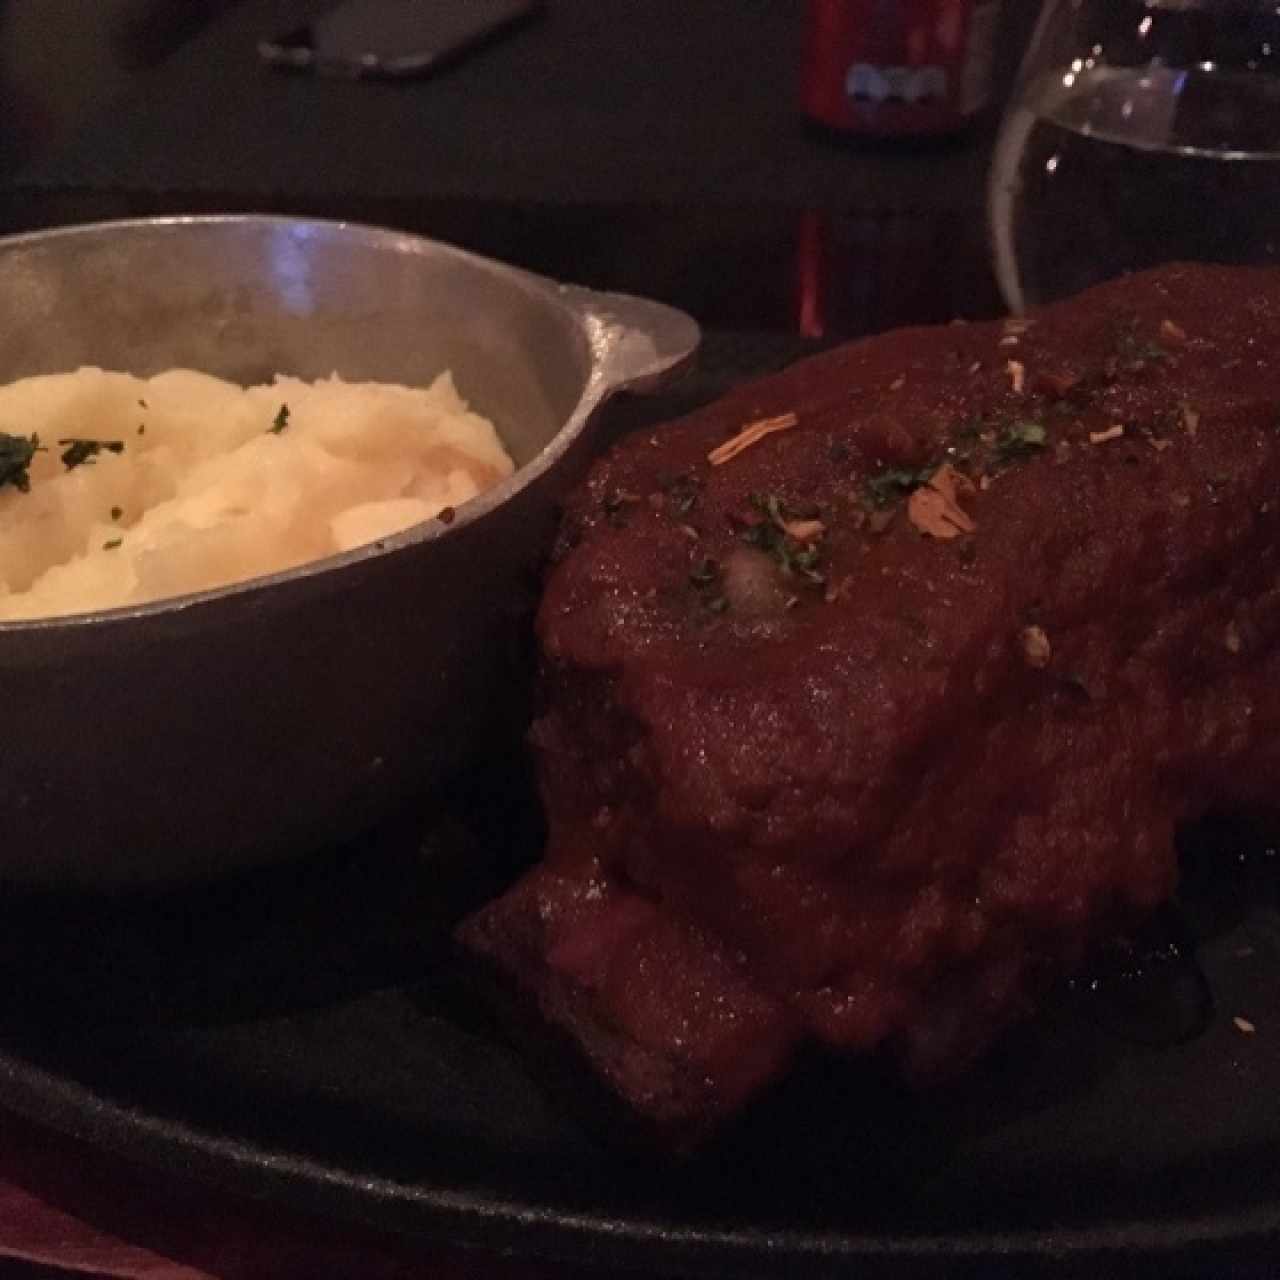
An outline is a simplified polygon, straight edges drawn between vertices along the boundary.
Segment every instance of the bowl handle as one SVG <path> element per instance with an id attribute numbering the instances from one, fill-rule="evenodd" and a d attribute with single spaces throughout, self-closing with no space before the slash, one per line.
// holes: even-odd
<path id="1" fill-rule="evenodd" d="M 692 361 L 701 340 L 700 326 L 687 314 L 658 302 L 626 294 L 596 291 L 572 285 L 561 285 L 561 297 L 581 315 L 596 358 L 596 364 L 604 395 L 620 390 L 643 394 L 657 391 Z"/>

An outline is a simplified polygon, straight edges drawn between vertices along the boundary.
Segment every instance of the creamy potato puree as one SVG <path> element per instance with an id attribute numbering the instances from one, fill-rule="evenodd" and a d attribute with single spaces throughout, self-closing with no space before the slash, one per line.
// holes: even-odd
<path id="1" fill-rule="evenodd" d="M 30 377 L 0 388 L 0 619 L 42 617 L 143 602 L 258 576 L 366 544 L 456 507 L 511 473 L 514 466 L 490 422 L 467 409 L 446 372 L 427 389 L 330 379 L 309 383 L 280 375 L 273 384 L 246 388 L 194 371 L 172 370 L 149 379 L 84 367 L 75 373 Z M 25 471 L 12 472 L 11 459 L 24 454 L 34 433 L 40 446 Z"/>

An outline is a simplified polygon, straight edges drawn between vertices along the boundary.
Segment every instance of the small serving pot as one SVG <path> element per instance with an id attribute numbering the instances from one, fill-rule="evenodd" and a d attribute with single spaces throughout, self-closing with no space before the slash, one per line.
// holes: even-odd
<path id="1" fill-rule="evenodd" d="M 700 336 L 691 318 L 654 302 L 566 286 L 415 236 L 350 224 L 255 216 L 152 218 L 40 232 L 0 240 L 0 380 L 95 365 L 147 376 L 172 367 L 194 368 L 245 384 L 269 381 L 275 373 L 424 385 L 449 368 L 465 400 L 493 421 L 518 466 L 512 477 L 459 509 L 451 523 L 431 521 L 348 553 L 238 584 L 127 608 L 0 625 L 0 882 L 45 888 L 118 889 L 213 877 L 349 835 L 519 733 L 527 704 L 528 631 L 539 567 L 553 530 L 558 501 L 591 456 L 591 424 L 612 393 L 653 388 L 691 357 Z"/>

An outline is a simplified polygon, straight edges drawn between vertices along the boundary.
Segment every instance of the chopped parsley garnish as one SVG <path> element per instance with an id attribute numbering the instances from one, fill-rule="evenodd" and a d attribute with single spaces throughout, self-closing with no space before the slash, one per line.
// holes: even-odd
<path id="1" fill-rule="evenodd" d="M 988 429 L 982 418 L 975 415 L 957 430 L 950 445 L 944 450 L 948 458 L 956 462 L 967 463 L 979 449 L 983 432 Z M 932 472 L 924 475 L 922 483 L 927 484 L 932 477 Z"/>
<path id="2" fill-rule="evenodd" d="M 782 500 L 775 494 L 752 493 L 749 497 L 750 504 L 767 519 L 768 524 L 780 534 L 784 532 L 781 527 L 786 517 Z"/>
<path id="3" fill-rule="evenodd" d="M 1030 456 L 1046 448 L 1048 432 L 1042 424 L 1035 422 L 1019 422 L 1009 426 L 996 442 L 994 451 L 996 462 L 1005 463 Z"/>
<path id="4" fill-rule="evenodd" d="M 799 576 L 814 586 L 824 586 L 827 578 L 817 567 L 821 559 L 821 550 L 815 543 L 804 546 L 788 539 L 777 551 L 777 556 L 784 573 Z"/>
<path id="5" fill-rule="evenodd" d="M 604 513 L 610 525 L 616 528 L 622 528 L 626 526 L 625 515 L 626 508 L 637 504 L 640 500 L 636 494 L 621 490 L 614 490 L 607 495 L 601 505 Z"/>
<path id="6" fill-rule="evenodd" d="M 1169 352 L 1158 343 L 1153 341 L 1141 342 L 1131 335 L 1126 335 L 1119 344 L 1119 353 L 1121 357 L 1132 364 L 1140 365 L 1148 361 L 1162 361 L 1169 359 Z"/>
<path id="7" fill-rule="evenodd" d="M 865 484 L 866 494 L 873 508 L 884 509 L 927 483 L 937 468 L 929 466 L 922 469 L 888 468 L 868 478 Z"/>
<path id="8" fill-rule="evenodd" d="M 720 571 L 719 566 L 716 561 L 708 557 L 704 557 L 694 567 L 689 575 L 689 579 L 692 584 L 700 588 L 712 585 L 719 579 Z"/>
<path id="9" fill-rule="evenodd" d="M 124 451 L 125 446 L 123 441 L 115 440 L 98 440 L 79 438 L 58 439 L 58 444 L 66 447 L 61 455 L 61 461 L 68 470 L 84 464 L 92 463 L 100 452 L 106 451 L 118 455 Z"/>
<path id="10" fill-rule="evenodd" d="M 1170 352 L 1157 342 L 1150 340 L 1143 340 L 1138 333 L 1139 322 L 1135 316 L 1120 332 L 1116 340 L 1115 355 L 1131 370 L 1140 370 L 1149 361 L 1159 362 L 1170 358 Z"/>
<path id="11" fill-rule="evenodd" d="M 728 600 L 720 589 L 722 582 L 722 570 L 718 562 L 710 557 L 704 557 L 695 563 L 689 574 L 689 581 L 696 591 L 703 606 L 714 613 L 723 613 L 728 607 Z"/>
<path id="12" fill-rule="evenodd" d="M 123 539 L 119 537 L 103 542 L 102 550 L 110 550 L 118 548 L 122 545 Z"/>
<path id="13" fill-rule="evenodd" d="M 751 504 L 766 518 L 745 528 L 741 536 L 744 542 L 772 556 L 786 576 L 797 576 L 815 586 L 825 585 L 826 576 L 817 569 L 823 552 L 817 542 L 802 542 L 788 534 L 784 526 L 788 514 L 781 499 L 775 494 L 757 494 L 750 495 Z"/>
<path id="14" fill-rule="evenodd" d="M 282 403 L 278 411 L 273 420 L 272 424 L 268 429 L 269 433 L 278 435 L 284 431 L 289 424 L 290 416 L 290 410 L 287 403 Z"/>
<path id="15" fill-rule="evenodd" d="M 1049 433 L 1044 424 L 1034 420 L 1014 421 L 997 434 L 998 423 L 987 423 L 975 416 L 959 428 L 944 452 L 948 463 L 969 464 L 975 459 L 986 467 L 1001 466 L 1033 456 L 1047 448 Z M 931 483 L 940 470 L 936 462 L 920 468 L 892 467 L 885 468 L 866 479 L 863 484 L 864 504 L 872 510 L 873 518 L 880 518 L 900 501 Z"/>
<path id="16" fill-rule="evenodd" d="M 679 516 L 687 516 L 698 502 L 700 483 L 695 475 L 686 473 L 661 480 L 659 486 L 674 513 Z"/>
<path id="17" fill-rule="evenodd" d="M 43 451 L 36 433 L 27 438 L 0 432 L 0 488 L 10 484 L 24 494 L 30 490 L 29 468 L 36 452 Z"/>

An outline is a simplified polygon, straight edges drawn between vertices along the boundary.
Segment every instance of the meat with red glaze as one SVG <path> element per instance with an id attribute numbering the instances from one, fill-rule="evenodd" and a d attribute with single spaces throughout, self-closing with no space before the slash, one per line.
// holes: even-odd
<path id="1" fill-rule="evenodd" d="M 626 440 L 598 463 L 569 505 L 539 616 L 544 710 L 532 730 L 551 833 L 543 865 L 462 927 L 462 941 L 526 991 L 620 1095 L 674 1144 L 696 1142 L 783 1070 L 794 1048 L 811 1038 L 850 1053 L 886 1048 L 919 1080 L 967 1065 L 1056 978 L 1077 970 L 1095 943 L 1152 911 L 1175 887 L 1174 827 L 1213 808 L 1273 809 L 1280 770 L 1280 277 L 1280 270 L 1177 266 L 1110 284 L 1016 322 L 901 331 L 849 345 L 742 388 L 689 418 Z M 718 467 L 707 456 L 753 422 L 796 418 Z"/>

